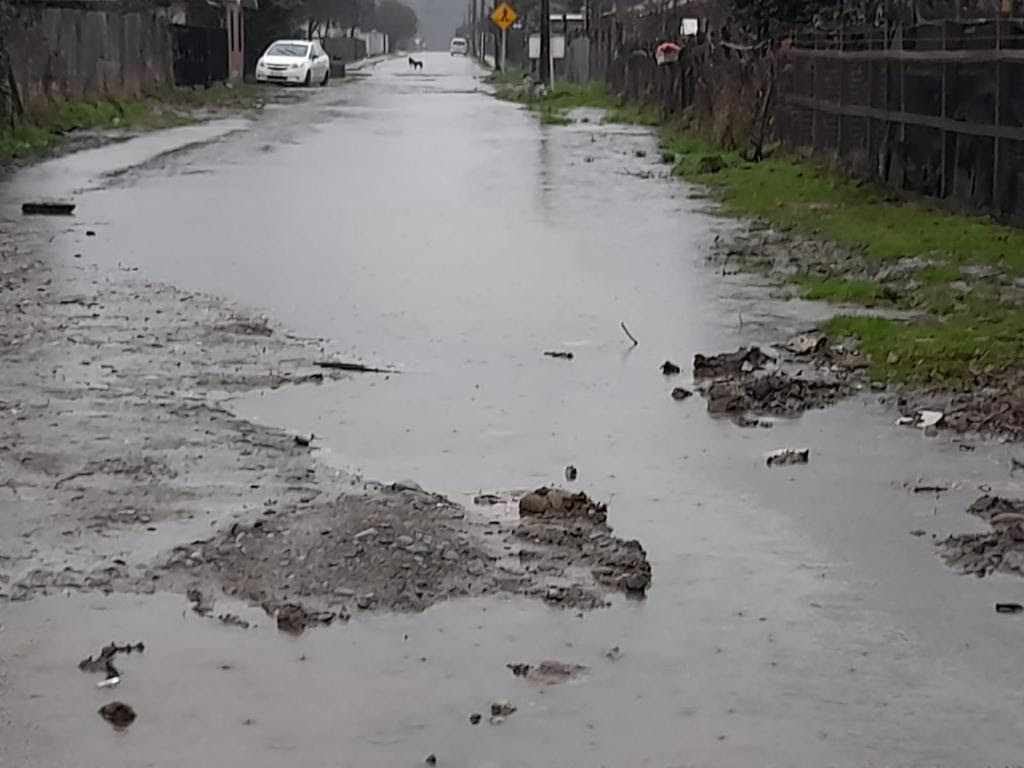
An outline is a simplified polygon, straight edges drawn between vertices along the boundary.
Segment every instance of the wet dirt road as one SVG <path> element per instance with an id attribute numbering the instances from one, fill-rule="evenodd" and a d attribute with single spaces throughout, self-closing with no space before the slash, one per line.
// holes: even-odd
<path id="1" fill-rule="evenodd" d="M 935 557 L 931 537 L 971 527 L 962 512 L 984 485 L 1013 492 L 1005 447 L 982 446 L 968 455 L 944 440 L 893 427 L 893 415 L 867 396 L 761 431 L 709 419 L 699 398 L 675 403 L 657 366 L 668 357 L 687 368 L 693 355 L 781 337 L 822 315 L 822 307 L 773 300 L 754 282 L 718 276 L 703 261 L 714 235 L 730 226 L 707 215 L 685 184 L 636 174 L 660 171 L 654 139 L 643 131 L 589 123 L 554 128 L 484 94 L 471 61 L 430 55 L 422 75 L 409 73 L 400 60 L 248 124 L 216 126 L 221 139 L 149 157 L 209 135 L 124 145 L 27 170 L 0 191 L 6 209 L 23 194 L 77 192 L 77 227 L 55 222 L 47 257 L 57 263 L 77 252 L 101 274 L 129 266 L 148 278 L 225 298 L 303 336 L 324 337 L 338 354 L 404 372 L 230 397 L 230 409 L 243 418 L 319 436 L 321 462 L 384 481 L 409 479 L 453 497 L 559 481 L 566 463 L 580 468 L 578 486 L 609 502 L 616 533 L 643 541 L 655 570 L 649 598 L 579 615 L 518 597 L 448 601 L 415 615 L 361 614 L 348 623 L 288 638 L 257 609 L 232 607 L 258 625 L 249 632 L 198 619 L 179 595 L 70 595 L 0 605 L 0 757 L 11 766 L 231 766 L 416 765 L 433 752 L 442 766 L 502 766 L 1015 765 L 1024 753 L 1018 619 L 994 614 L 995 600 L 1020 598 L 1024 585 L 1001 577 L 981 581 L 955 576 Z M 118 695 L 140 713 L 130 730 L 116 734 L 94 714 L 106 697 L 74 665 L 110 639 L 147 642 L 146 654 L 125 661 Z M 512 676 L 505 664 L 549 658 L 588 666 L 584 676 L 547 688 Z M 811 447 L 810 466 L 768 470 L 762 455 L 783 445 Z M 520 708 L 500 725 L 467 721 L 499 698 Z M 938 498 L 903 487 L 920 476 L 944 478 L 957 486 Z M 631 350 L 618 327 L 623 319 L 641 342 Z M 572 362 L 545 358 L 548 349 L 573 350 Z"/>

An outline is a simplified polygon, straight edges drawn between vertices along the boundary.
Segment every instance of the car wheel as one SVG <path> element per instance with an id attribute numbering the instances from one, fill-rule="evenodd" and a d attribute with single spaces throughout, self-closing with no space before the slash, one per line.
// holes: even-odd
<path id="1" fill-rule="evenodd" d="M 327 86 L 330 76 L 330 71 L 329 67 L 325 71 L 323 78 L 320 83 L 321 86 Z"/>
<path id="2" fill-rule="evenodd" d="M 304 81 L 304 84 L 306 87 L 310 86 L 311 82 L 311 70 L 307 70 Z"/>

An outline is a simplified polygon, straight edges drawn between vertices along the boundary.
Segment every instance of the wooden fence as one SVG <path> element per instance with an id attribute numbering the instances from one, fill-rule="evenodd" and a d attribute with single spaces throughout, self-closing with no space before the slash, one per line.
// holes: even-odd
<path id="1" fill-rule="evenodd" d="M 775 134 L 787 145 L 837 160 L 859 173 L 903 189 L 1024 222 L 1024 20 L 1003 18 L 976 20 L 950 19 L 907 26 L 890 24 L 805 30 L 783 41 L 776 52 L 777 103 L 775 113 Z"/>

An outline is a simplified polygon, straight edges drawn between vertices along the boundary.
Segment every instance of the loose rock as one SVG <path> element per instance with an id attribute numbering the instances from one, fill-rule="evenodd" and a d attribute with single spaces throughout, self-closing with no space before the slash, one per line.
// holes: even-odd
<path id="1" fill-rule="evenodd" d="M 537 664 L 521 663 L 512 663 L 506 665 L 516 677 L 521 677 L 536 682 L 548 684 L 555 684 L 565 682 L 578 676 L 586 671 L 586 667 L 580 665 L 554 661 L 544 661 Z"/>
<path id="2" fill-rule="evenodd" d="M 680 374 L 681 368 L 675 364 L 667 360 L 662 364 L 661 369 L 662 373 L 667 376 Z"/>
<path id="3" fill-rule="evenodd" d="M 807 464 L 809 460 L 809 449 L 780 449 L 769 454 L 766 459 L 767 466 L 776 466 L 800 464 Z"/>
<path id="4" fill-rule="evenodd" d="M 136 713 L 129 705 L 116 701 L 102 706 L 97 712 L 117 730 L 122 730 L 128 727 L 136 718 Z"/>

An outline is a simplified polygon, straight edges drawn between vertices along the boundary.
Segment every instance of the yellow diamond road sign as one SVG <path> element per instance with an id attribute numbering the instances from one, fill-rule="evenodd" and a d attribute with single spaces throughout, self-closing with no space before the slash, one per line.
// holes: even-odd
<path id="1" fill-rule="evenodd" d="M 500 29 L 505 30 L 516 22 L 518 18 L 518 14 L 511 6 L 503 2 L 495 8 L 490 15 L 490 18 Z"/>

